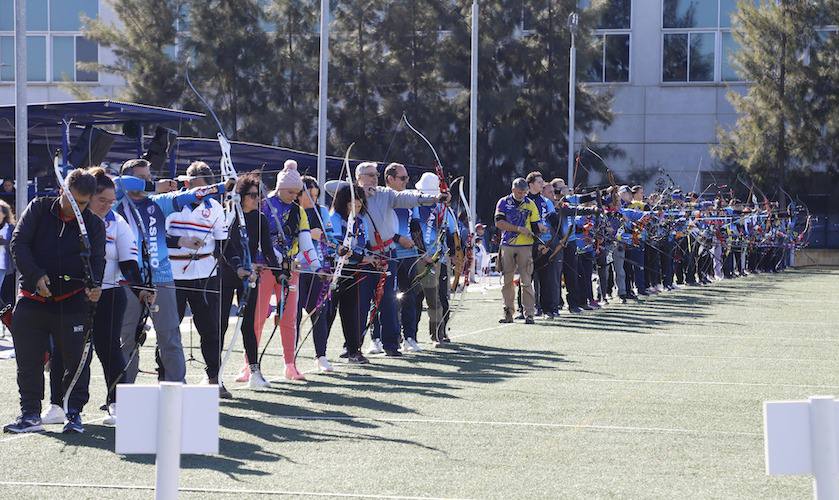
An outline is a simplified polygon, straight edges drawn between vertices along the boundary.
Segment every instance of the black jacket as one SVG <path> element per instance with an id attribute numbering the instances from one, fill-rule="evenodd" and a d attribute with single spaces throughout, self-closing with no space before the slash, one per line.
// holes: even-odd
<path id="1" fill-rule="evenodd" d="M 32 293 L 36 293 L 36 283 L 43 275 L 47 275 L 51 283 L 49 288 L 54 296 L 61 296 L 75 291 L 84 287 L 84 268 L 81 256 L 83 249 L 79 228 L 75 220 L 66 223 L 59 218 L 60 206 L 59 199 L 55 197 L 42 197 L 32 200 L 19 219 L 12 236 L 10 250 L 15 263 L 22 276 L 22 289 Z M 104 222 L 97 216 L 87 209 L 81 214 L 87 230 L 91 248 L 90 262 L 94 282 L 100 284 L 103 278 L 105 263 L 105 244 L 106 238 Z"/>

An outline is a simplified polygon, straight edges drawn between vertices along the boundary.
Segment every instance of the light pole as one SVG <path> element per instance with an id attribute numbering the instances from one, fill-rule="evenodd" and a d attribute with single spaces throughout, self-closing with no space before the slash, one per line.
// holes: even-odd
<path id="1" fill-rule="evenodd" d="M 569 68 L 569 100 L 568 123 L 568 145 L 567 184 L 573 191 L 574 183 L 574 148 L 575 116 L 575 100 L 576 80 L 575 76 L 576 68 L 576 52 L 575 39 L 578 29 L 579 21 L 579 17 L 576 12 L 572 12 L 568 17 L 567 23 L 571 36 L 571 40 Z"/>
<path id="2" fill-rule="evenodd" d="M 319 186 L 324 187 L 326 180 L 326 151 L 328 143 L 327 113 L 328 103 L 328 75 L 329 53 L 329 0 L 321 0 L 320 5 L 321 9 L 320 16 L 320 46 L 319 69 L 319 95 L 318 118 L 318 141 L 317 164 L 317 179 Z M 324 203 L 325 197 L 325 189 L 321 189 L 319 202 Z"/>

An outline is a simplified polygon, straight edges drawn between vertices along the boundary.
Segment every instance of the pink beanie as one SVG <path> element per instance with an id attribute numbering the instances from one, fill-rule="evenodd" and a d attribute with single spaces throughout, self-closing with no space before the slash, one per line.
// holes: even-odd
<path id="1" fill-rule="evenodd" d="M 302 191 L 305 187 L 300 175 L 297 170 L 298 166 L 296 161 L 289 159 L 284 164 L 283 170 L 277 175 L 276 184 L 276 190 L 287 189 L 296 189 Z"/>

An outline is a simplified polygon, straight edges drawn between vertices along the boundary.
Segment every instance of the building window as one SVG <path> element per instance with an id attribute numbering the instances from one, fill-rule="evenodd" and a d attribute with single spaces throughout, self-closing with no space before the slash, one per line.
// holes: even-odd
<path id="1" fill-rule="evenodd" d="M 732 62 L 732 57 L 740 48 L 731 35 L 732 18 L 737 13 L 737 0 L 662 0 L 663 49 L 662 54 L 662 82 L 721 82 L 740 81 Z M 753 0 L 759 5 L 760 0 Z"/>
<path id="2" fill-rule="evenodd" d="M 721 50 L 722 54 L 721 69 L 721 77 L 722 81 L 739 81 L 743 79 L 739 76 L 733 63 L 733 56 L 739 49 L 739 45 L 733 37 L 730 31 L 722 32 Z"/>
<path id="3" fill-rule="evenodd" d="M 98 18 L 98 0 L 50 0 L 49 10 L 50 16 L 50 29 L 53 31 L 80 31 L 82 27 L 82 18 L 87 17 L 93 19 Z"/>
<path id="4" fill-rule="evenodd" d="M 15 67 L 14 58 L 14 37 L 8 36 L 2 36 L 0 39 L 0 81 L 9 82 L 14 80 Z"/>
<path id="5" fill-rule="evenodd" d="M 626 33 L 605 33 L 596 35 L 595 51 L 598 55 L 585 70 L 583 81 L 597 83 L 629 82 L 630 56 L 630 35 Z"/>
<path id="6" fill-rule="evenodd" d="M 596 83 L 628 83 L 630 78 L 631 16 L 631 0 L 610 0 L 608 4 L 604 6 L 594 34 L 594 50 L 595 56 L 589 65 L 583 68 L 582 79 L 587 82 Z M 591 7 L 591 0 L 581 0 L 579 5 L 582 10 Z"/>
<path id="7" fill-rule="evenodd" d="M 26 0 L 27 16 L 27 80 L 33 82 L 59 82 L 63 81 L 92 82 L 98 81 L 98 72 L 77 70 L 76 62 L 98 62 L 98 45 L 82 36 L 83 18 L 97 18 L 99 11 L 99 0 Z M 14 23 L 13 0 L 0 0 L 0 82 L 14 82 Z"/>

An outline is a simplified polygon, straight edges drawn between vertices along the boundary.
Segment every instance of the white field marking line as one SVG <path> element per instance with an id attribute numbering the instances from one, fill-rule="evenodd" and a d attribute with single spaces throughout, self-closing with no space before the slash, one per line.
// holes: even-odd
<path id="1" fill-rule="evenodd" d="M 765 340 L 806 341 L 839 343 L 839 338 L 812 338 L 790 337 L 753 336 L 735 335 L 716 335 L 694 334 L 653 333 L 647 334 L 641 334 L 630 332 L 600 331 L 575 331 L 572 335 L 609 335 L 632 336 L 642 338 L 667 337 L 713 338 L 728 339 L 744 339 Z M 496 331 L 510 325 L 504 324 L 467 333 L 450 336 L 452 339 L 464 337 L 492 331 Z M 580 325 L 563 325 L 558 323 L 550 326 L 561 326 L 567 328 L 574 328 Z"/>
<path id="2" fill-rule="evenodd" d="M 656 333 L 641 334 L 630 332 L 600 331 L 579 331 L 572 333 L 575 335 L 608 335 L 631 336 L 642 338 L 671 337 L 690 338 L 710 338 L 727 339 L 750 340 L 790 341 L 794 341 L 839 343 L 839 338 L 814 338 L 792 337 L 757 336 L 735 335 L 717 335 L 695 334 Z M 577 325 L 568 325 L 570 327 Z"/>
<path id="3" fill-rule="evenodd" d="M 371 494 L 333 493 L 271 490 L 206 488 L 193 487 L 180 487 L 179 492 L 253 494 L 273 496 L 303 496 L 326 497 L 353 498 L 394 499 L 403 500 L 444 500 L 445 497 L 425 497 Z M 98 489 L 133 490 L 142 490 L 151 491 L 155 490 L 155 486 L 136 485 L 95 484 L 71 483 L 32 482 L 22 481 L 0 481 L 0 486 L 19 486 L 42 487 L 73 488 Z"/>
<path id="4" fill-rule="evenodd" d="M 772 357 L 750 356 L 723 356 L 701 355 L 664 354 L 654 353 L 616 352 L 611 353 L 607 352 L 594 352 L 590 353 L 576 353 L 568 356 L 589 357 L 598 357 L 609 358 L 621 356 L 649 357 L 654 358 L 704 359 L 717 360 L 741 360 L 764 361 L 803 362 L 821 362 L 835 364 L 835 359 L 819 358 L 784 358 Z"/>
<path id="5" fill-rule="evenodd" d="M 839 389 L 839 386 L 833 385 L 801 384 L 782 384 L 755 382 L 736 382 L 714 381 L 665 380 L 627 379 L 589 378 L 570 379 L 552 378 L 549 380 L 560 382 L 566 381 L 571 382 L 579 381 L 605 383 L 667 384 L 682 385 L 705 385 L 728 386 L 759 387 L 809 388 L 826 389 Z"/>
<path id="6" fill-rule="evenodd" d="M 551 423 L 504 421 L 451 420 L 435 419 L 363 417 L 341 416 L 303 416 L 281 415 L 268 415 L 260 414 L 262 418 L 275 419 L 309 421 L 360 421 L 394 423 L 418 423 L 464 425 L 476 425 L 506 427 L 524 427 L 597 430 L 646 433 L 644 432 L 654 432 L 678 434 L 712 434 L 757 437 L 763 437 L 763 433 L 745 432 L 738 431 L 704 430 L 673 428 L 628 426 L 585 424 Z M 245 415 L 232 415 L 237 418 Z"/>
<path id="7" fill-rule="evenodd" d="M 555 382 L 559 383 L 580 382 L 619 383 L 695 385 L 762 387 L 805 388 L 828 389 L 839 389 L 839 385 L 797 384 L 754 382 L 699 381 L 683 380 L 668 380 L 589 378 L 555 377 L 545 377 L 525 375 L 508 377 L 508 381 L 523 380 L 534 380 Z M 458 379 L 467 381 L 471 379 L 477 380 L 503 378 L 505 375 L 471 375 L 452 373 L 443 373 L 432 377 L 453 380 Z M 427 379 L 430 375 L 403 375 L 399 379 Z M 347 378 L 361 378 L 365 375 L 347 374 Z"/>
<path id="8" fill-rule="evenodd" d="M 492 327 L 490 327 L 475 331 L 459 334 L 453 335 L 449 338 L 455 339 L 456 338 L 461 338 L 491 331 L 498 330 L 510 325 L 511 324 L 502 324 Z"/>
<path id="9" fill-rule="evenodd" d="M 13 436 L 2 439 L 0 439 L 0 443 L 4 443 L 13 441 L 21 439 L 32 436 L 44 435 L 45 434 L 50 434 L 50 432 L 31 432 L 29 433 L 25 433 L 17 434 Z M 108 417 L 100 417 L 83 423 L 91 424 L 100 422 L 106 419 Z M 45 424 L 48 425 L 54 425 L 52 424 Z"/>

